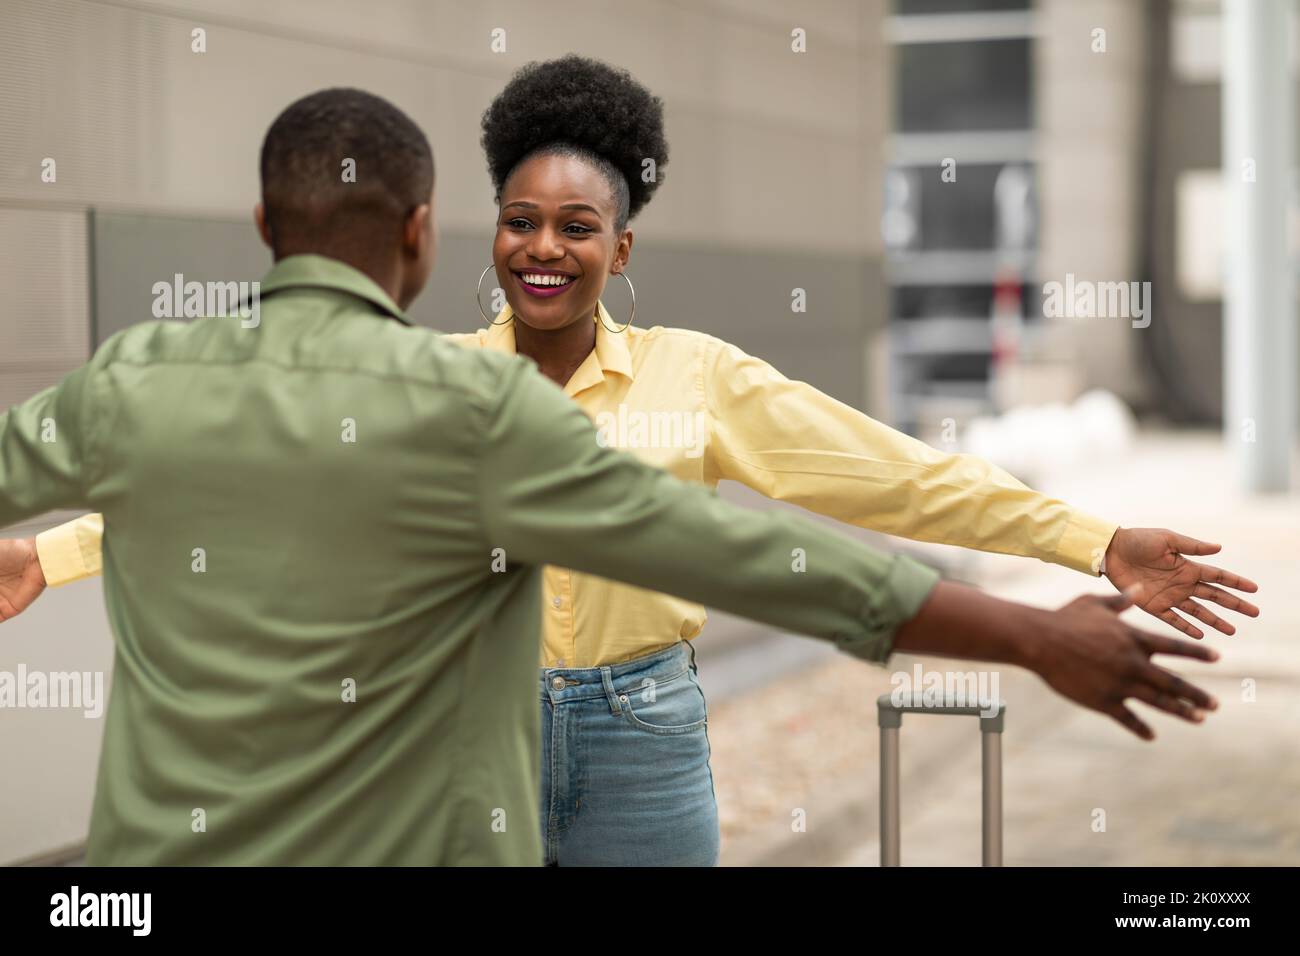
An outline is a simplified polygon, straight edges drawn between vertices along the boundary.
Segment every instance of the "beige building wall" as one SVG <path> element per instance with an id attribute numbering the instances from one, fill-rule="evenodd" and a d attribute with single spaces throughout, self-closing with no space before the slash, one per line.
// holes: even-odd
<path id="1" fill-rule="evenodd" d="M 878 63 L 879 31 L 868 26 L 885 1 L 823 0 L 791 7 L 777 0 L 711 2 L 554 0 L 541 12 L 531 3 L 442 0 L 277 0 L 157 0 L 150 2 L 79 0 L 2 0 L 6 29 L 0 36 L 0 81 L 5 92 L 5 137 L 0 143 L 0 199 L 245 215 L 257 193 L 256 155 L 265 128 L 284 105 L 307 92 L 331 85 L 357 85 L 394 100 L 430 133 L 438 164 L 440 221 L 447 229 L 481 230 L 494 219 L 491 192 L 478 144 L 480 115 L 511 73 L 525 62 L 577 51 L 623 66 L 666 100 L 671 148 L 670 181 L 639 225 L 648 234 L 663 230 L 675 241 L 858 253 L 874 250 L 876 229 L 865 217 L 876 203 L 875 151 L 864 147 L 864 136 L 879 140 L 885 120 L 875 88 L 863 89 L 864 52 Z M 58 160 L 58 185 L 40 182 L 40 161 L 47 155 Z M 808 53 L 790 51 L 793 28 L 807 30 Z M 195 28 L 206 31 L 206 53 L 191 52 Z M 494 30 L 504 30 L 505 52 L 493 52 Z"/>

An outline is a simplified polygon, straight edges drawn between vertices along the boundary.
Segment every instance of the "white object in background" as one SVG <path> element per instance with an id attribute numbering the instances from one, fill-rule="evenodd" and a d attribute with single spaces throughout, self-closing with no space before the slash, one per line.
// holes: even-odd
<path id="1" fill-rule="evenodd" d="M 967 428 L 963 445 L 965 451 L 990 461 L 1023 478 L 1040 476 L 1120 456 L 1131 446 L 1136 432 L 1136 424 L 1128 407 L 1112 392 L 1096 389 L 1086 393 L 1069 406 L 1057 403 L 1016 408 L 999 417 L 976 418 Z"/>
<path id="2" fill-rule="evenodd" d="M 1177 281 L 1180 294 L 1189 301 L 1211 301 L 1221 299 L 1223 291 L 1224 265 L 1224 217 L 1223 172 L 1218 169 L 1208 170 L 1188 170 L 1178 176 L 1175 186 L 1175 252 Z"/>
<path id="3" fill-rule="evenodd" d="M 1112 458 L 1126 453 L 1133 444 L 1136 433 L 1136 424 L 1133 414 L 1126 404 L 1113 393 L 1103 389 L 1093 389 L 1081 396 L 1073 403 L 1071 410 L 1076 425 L 1082 436 L 1082 444 L 1087 458 Z"/>
<path id="4" fill-rule="evenodd" d="M 1026 250 L 1032 248 L 1036 229 L 1032 175 L 1026 167 L 1012 164 L 1002 168 L 996 176 L 993 189 L 995 216 L 995 245 L 1000 250 Z"/>

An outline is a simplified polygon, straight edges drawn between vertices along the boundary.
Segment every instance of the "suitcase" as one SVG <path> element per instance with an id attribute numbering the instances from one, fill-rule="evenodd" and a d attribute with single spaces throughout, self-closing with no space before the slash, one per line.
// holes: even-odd
<path id="1" fill-rule="evenodd" d="M 979 719 L 982 750 L 982 853 L 984 866 L 1002 866 L 1002 781 L 1001 739 L 1007 704 L 999 699 L 994 715 L 983 716 L 984 706 L 958 706 L 949 702 L 925 705 L 920 702 L 895 705 L 889 693 L 878 697 L 878 721 L 880 729 L 880 863 L 882 867 L 900 865 L 899 735 L 904 713 L 975 716 Z"/>

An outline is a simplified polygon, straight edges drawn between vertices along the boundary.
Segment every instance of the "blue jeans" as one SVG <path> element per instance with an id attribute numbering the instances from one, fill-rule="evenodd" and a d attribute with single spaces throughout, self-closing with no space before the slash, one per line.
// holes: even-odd
<path id="1" fill-rule="evenodd" d="M 554 668 L 541 670 L 542 763 L 540 820 L 546 865 L 712 866 L 717 864 L 719 845 L 718 817 L 709 760 L 705 700 L 698 683 L 693 648 L 685 640 L 671 648 L 625 663 L 592 668 Z"/>

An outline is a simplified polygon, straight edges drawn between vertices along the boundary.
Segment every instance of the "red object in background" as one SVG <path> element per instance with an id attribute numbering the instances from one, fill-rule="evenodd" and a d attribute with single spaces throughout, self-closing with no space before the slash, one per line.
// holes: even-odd
<path id="1" fill-rule="evenodd" d="M 1018 354 L 1023 320 L 1022 297 L 1022 283 L 1019 275 L 1013 269 L 999 269 L 994 281 L 991 315 L 992 323 L 992 362 L 994 367 L 1004 367 L 1014 362 Z"/>

